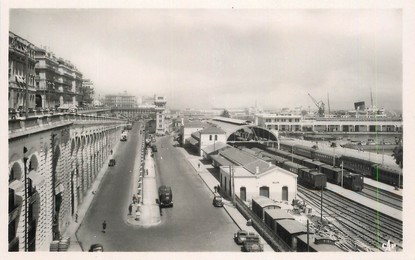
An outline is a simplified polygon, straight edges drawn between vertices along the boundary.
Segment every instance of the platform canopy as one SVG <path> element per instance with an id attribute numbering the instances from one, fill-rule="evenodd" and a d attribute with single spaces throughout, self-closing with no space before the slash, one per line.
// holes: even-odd
<path id="1" fill-rule="evenodd" d="M 225 131 L 227 140 L 228 143 L 247 142 L 277 142 L 278 140 L 277 135 L 273 132 L 269 130 L 255 125 L 247 121 L 242 120 L 218 117 L 209 121 L 211 124 L 215 125 Z"/>

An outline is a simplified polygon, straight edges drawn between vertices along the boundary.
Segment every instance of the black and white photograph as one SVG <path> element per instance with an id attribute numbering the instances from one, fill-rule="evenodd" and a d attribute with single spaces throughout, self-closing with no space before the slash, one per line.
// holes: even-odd
<path id="1" fill-rule="evenodd" d="M 2 127 L 4 167 L 2 201 L 8 200 L 8 217 L 2 213 L 2 234 L 8 232 L 8 242 L 2 239 L 4 259 L 37 256 L 26 252 L 41 253 L 41 258 L 63 257 L 114 258 L 114 253 L 129 253 L 125 258 L 277 259 L 334 257 L 364 259 L 414 259 L 413 234 L 414 199 L 411 153 L 414 118 L 412 104 L 413 93 L 414 23 L 413 12 L 415 4 L 365 1 L 328 3 L 324 1 L 262 2 L 247 1 L 224 3 L 219 1 L 185 4 L 181 1 L 155 4 L 126 1 L 88 1 L 84 2 L 10 1 L 1 4 L 1 81 L 3 93 L 3 121 L 8 127 Z"/>

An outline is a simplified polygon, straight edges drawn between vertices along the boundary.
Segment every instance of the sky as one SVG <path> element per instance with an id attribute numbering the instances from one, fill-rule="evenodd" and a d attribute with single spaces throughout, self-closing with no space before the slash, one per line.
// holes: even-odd
<path id="1" fill-rule="evenodd" d="M 318 101 L 329 102 L 331 109 L 352 109 L 354 102 L 365 101 L 367 106 L 371 104 L 371 92 L 374 105 L 390 110 L 402 111 L 402 11 L 398 9 L 10 9 L 10 30 L 38 46 L 46 46 L 58 56 L 71 61 L 81 72 L 84 78 L 90 78 L 95 84 L 95 92 L 101 95 L 125 92 L 138 96 L 158 94 L 166 96 L 168 108 L 232 108 L 258 105 L 268 109 L 288 107 L 316 108 L 308 93 Z"/>

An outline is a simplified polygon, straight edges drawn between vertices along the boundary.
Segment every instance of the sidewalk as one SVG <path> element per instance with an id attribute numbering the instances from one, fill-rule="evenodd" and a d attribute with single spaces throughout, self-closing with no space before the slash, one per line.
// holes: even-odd
<path id="1" fill-rule="evenodd" d="M 108 169 L 108 165 L 109 159 L 113 157 L 110 155 L 104 163 L 103 167 L 102 167 L 92 185 L 83 198 L 82 204 L 78 205 L 77 213 L 78 218 L 76 223 L 74 218 L 70 221 L 69 225 L 64 233 L 63 232 L 62 238 L 70 238 L 70 242 L 69 246 L 68 251 L 84 251 L 89 249 L 83 248 L 81 244 L 78 240 L 76 236 L 76 232 L 81 224 L 86 213 L 94 198 L 96 192 L 99 188 L 101 181 Z M 119 139 L 112 149 L 114 155 L 118 148 L 120 142 Z"/>
<path id="2" fill-rule="evenodd" d="M 193 167 L 195 171 L 201 178 L 212 193 L 215 193 L 215 186 L 219 185 L 219 181 L 207 170 L 209 167 L 213 168 L 213 165 L 205 165 L 199 161 L 203 158 L 197 156 L 188 154 L 186 150 L 181 147 L 177 147 L 187 159 L 188 161 Z M 256 231 L 252 226 L 246 226 L 247 220 L 245 218 L 232 203 L 233 202 L 223 199 L 224 207 L 223 207 L 228 214 L 239 228 L 245 230 L 249 232 L 253 232 L 259 235 Z M 274 252 L 274 250 L 268 245 L 264 239 L 260 235 L 264 248 L 264 252 Z"/>
<path id="3" fill-rule="evenodd" d="M 127 221 L 129 224 L 143 226 L 147 227 L 155 225 L 161 223 L 160 210 L 158 205 L 155 200 L 158 199 L 158 192 L 157 188 L 155 166 L 153 157 L 151 155 L 151 149 L 147 148 L 145 159 L 143 176 L 142 181 L 142 187 L 141 191 L 140 202 L 137 206 L 133 207 L 133 214 L 128 216 Z M 138 208 L 138 216 L 134 214 Z M 139 183 L 138 179 L 133 181 L 136 183 Z M 137 173 L 134 174 L 138 175 Z"/>

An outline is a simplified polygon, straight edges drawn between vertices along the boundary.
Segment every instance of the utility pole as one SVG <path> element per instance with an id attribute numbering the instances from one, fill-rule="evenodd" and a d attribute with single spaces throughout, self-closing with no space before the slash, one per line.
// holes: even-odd
<path id="1" fill-rule="evenodd" d="M 25 146 L 23 149 L 24 174 L 24 187 L 25 185 L 24 192 L 24 208 L 25 212 L 23 218 L 24 216 L 24 248 L 26 253 L 28 250 L 28 203 L 28 189 L 29 187 L 27 177 L 28 179 L 27 168 L 27 162 L 28 158 L 26 152 L 27 154 L 28 150 Z"/>
<path id="2" fill-rule="evenodd" d="M 234 206 L 235 204 L 235 191 L 234 180 L 235 182 L 234 177 L 234 166 L 231 166 L 232 178 L 232 198 Z"/>
<path id="3" fill-rule="evenodd" d="M 323 226 L 323 190 L 324 188 L 322 184 L 321 193 L 321 223 Z"/>
<path id="4" fill-rule="evenodd" d="M 307 218 L 307 252 L 309 252 L 309 221 Z"/>
<path id="5" fill-rule="evenodd" d="M 343 173 L 344 175 L 343 170 L 343 160 L 341 163 L 341 174 L 342 172 L 341 179 L 341 186 L 343 189 Z"/>

